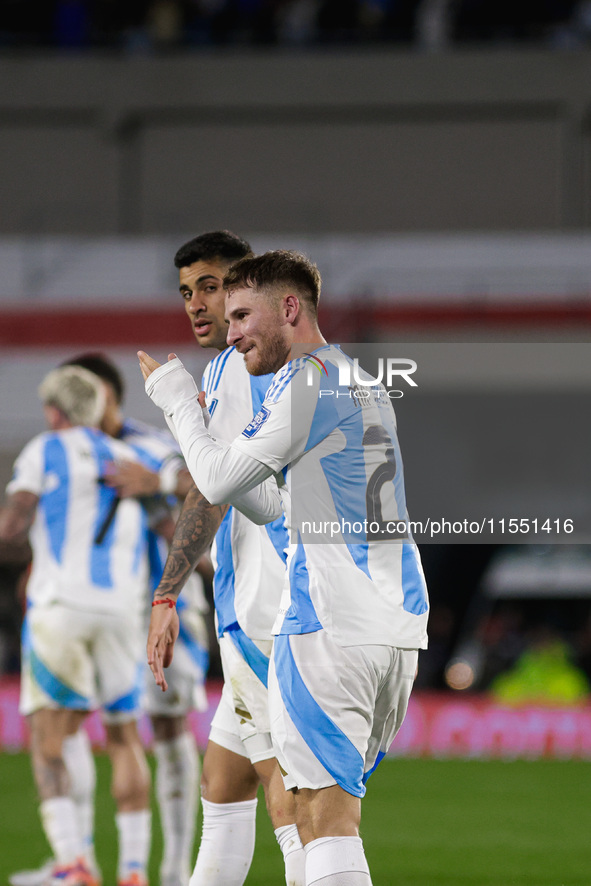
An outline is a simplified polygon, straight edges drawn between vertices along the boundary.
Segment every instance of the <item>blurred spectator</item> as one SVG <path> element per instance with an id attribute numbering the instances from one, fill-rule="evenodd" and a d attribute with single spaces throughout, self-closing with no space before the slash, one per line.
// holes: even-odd
<path id="1" fill-rule="evenodd" d="M 573 664 L 568 646 L 548 625 L 538 629 L 530 639 L 528 647 L 518 660 L 512 669 L 498 676 L 491 685 L 492 695 L 498 702 L 511 705 L 530 704 L 544 704 L 565 705 L 577 703 L 585 699 L 589 693 L 589 684 L 583 672 Z"/>
<path id="2" fill-rule="evenodd" d="M 510 545 L 498 549 L 481 579 L 474 587 L 463 617 L 461 606 L 456 610 L 459 627 L 445 670 L 446 683 L 453 689 L 495 691 L 504 701 L 525 699 L 525 692 L 532 694 L 540 674 L 557 677 L 549 694 L 554 693 L 557 703 L 562 690 L 565 700 L 568 692 L 575 693 L 575 686 L 586 685 L 591 675 L 591 550 L 585 545 Z M 566 674 L 582 674 L 582 681 L 573 677 L 569 683 Z"/>
<path id="3" fill-rule="evenodd" d="M 289 44 L 294 45 L 372 43 L 377 41 L 413 44 L 422 49 L 439 50 L 458 42 L 508 43 L 526 41 L 567 48 L 585 45 L 591 37 L 591 0 L 523 0 L 517 3 L 506 0 L 3 0 L 0 4 L 0 47 L 54 46 L 60 48 L 109 47 L 128 49 L 172 49 L 187 44 Z"/>

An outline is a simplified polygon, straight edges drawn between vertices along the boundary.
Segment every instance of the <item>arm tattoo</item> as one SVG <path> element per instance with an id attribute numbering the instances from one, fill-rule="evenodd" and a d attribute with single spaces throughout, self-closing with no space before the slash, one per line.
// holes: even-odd
<path id="1" fill-rule="evenodd" d="M 155 599 L 166 597 L 178 597 L 185 583 L 195 568 L 200 558 L 206 553 L 229 506 L 225 505 L 211 505 L 196 487 L 193 487 L 186 496 L 176 527 L 162 577 L 154 595 Z"/>

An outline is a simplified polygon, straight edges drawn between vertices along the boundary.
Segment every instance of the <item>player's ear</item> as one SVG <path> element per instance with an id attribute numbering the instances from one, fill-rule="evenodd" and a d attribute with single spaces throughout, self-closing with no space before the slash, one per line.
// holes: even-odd
<path id="1" fill-rule="evenodd" d="M 176 359 L 177 355 L 173 353 L 169 353 L 168 358 L 168 360 L 169 362 L 175 359 Z"/>
<path id="2" fill-rule="evenodd" d="M 300 310 L 300 303 L 298 297 L 294 294 L 289 294 L 284 297 L 284 301 L 283 305 L 285 318 L 287 322 L 291 323 L 295 322 Z"/>

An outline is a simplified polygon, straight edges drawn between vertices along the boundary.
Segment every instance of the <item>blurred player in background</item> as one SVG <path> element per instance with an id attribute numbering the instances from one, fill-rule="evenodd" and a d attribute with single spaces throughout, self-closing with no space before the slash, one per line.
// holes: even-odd
<path id="1" fill-rule="evenodd" d="M 163 833 L 163 855 L 160 873 L 162 886 L 176 886 L 187 881 L 191 871 L 199 779 L 199 757 L 194 738 L 187 721 L 187 714 L 191 709 L 204 710 L 206 705 L 204 682 L 207 665 L 207 633 L 203 615 L 207 608 L 201 577 L 194 572 L 187 581 L 187 594 L 181 607 L 182 633 L 178 656 L 170 673 L 173 692 L 163 695 L 156 686 L 148 667 L 144 667 L 145 684 L 141 702 L 143 709 L 150 715 L 155 737 L 154 750 L 157 761 L 156 790 Z M 123 379 L 117 367 L 102 353 L 85 353 L 71 359 L 65 365 L 81 365 L 103 381 L 106 394 L 101 429 L 112 437 L 125 441 L 143 461 L 120 460 L 105 467 L 105 484 L 115 489 L 119 497 L 174 496 L 182 500 L 193 484 L 177 445 L 168 432 L 159 430 L 141 422 L 124 418 L 121 409 L 125 391 Z M 88 853 L 94 855 L 94 797 L 96 781 L 92 751 L 86 730 L 80 729 L 64 741 L 64 757 L 70 778 L 72 795 L 75 799 Z M 161 576 L 168 546 L 162 536 L 148 529 L 148 547 L 150 564 L 149 593 L 146 588 L 146 603 Z M 52 861 L 38 869 L 16 873 L 10 879 L 12 886 L 40 886 L 51 869 Z M 172 523 L 166 524 L 170 540 Z M 202 568 L 208 570 L 208 564 L 202 561 Z"/>
<path id="2" fill-rule="evenodd" d="M 178 654 L 170 671 L 171 693 L 162 694 L 146 665 L 142 707 L 150 715 L 155 737 L 154 750 L 157 762 L 156 791 L 163 831 L 163 856 L 160 871 L 161 886 L 179 886 L 187 883 L 191 872 L 200 770 L 198 750 L 186 716 L 193 709 L 204 711 L 207 706 L 204 684 L 208 662 L 207 633 L 204 617 L 207 607 L 201 575 L 193 571 L 186 581 L 186 595 L 180 608 L 181 630 Z M 106 405 L 100 428 L 112 437 L 124 441 L 142 461 L 117 461 L 108 470 L 106 482 L 122 498 L 160 495 L 183 500 L 194 485 L 176 443 L 168 432 L 123 416 L 121 408 L 125 393 L 123 379 L 115 364 L 102 354 L 86 353 L 69 360 L 68 364 L 84 367 L 102 380 L 106 388 Z M 161 577 L 169 546 L 161 535 L 149 531 L 150 578 L 150 598 Z M 198 567 L 208 571 L 209 559 L 205 558 Z M 88 801 L 93 802 L 93 796 L 88 794 Z"/>
<path id="3" fill-rule="evenodd" d="M 287 789 L 295 791 L 297 828 L 305 845 L 305 883 L 310 886 L 370 886 L 371 880 L 359 829 L 365 782 L 385 754 L 404 718 L 417 666 L 418 649 L 426 647 L 427 593 L 417 548 L 409 535 L 402 468 L 393 409 L 384 387 L 372 387 L 369 376 L 356 387 L 341 383 L 339 369 L 354 362 L 322 338 L 316 318 L 321 279 L 316 267 L 297 253 L 277 251 L 236 263 L 222 281 L 227 294 L 228 339 L 254 376 L 276 373 L 258 414 L 229 445 L 213 439 L 207 429 L 194 381 L 177 358 L 162 366 L 140 351 L 140 363 L 148 394 L 163 410 L 175 430 L 194 480 L 211 502 L 230 502 L 274 476 L 282 493 L 292 536 L 286 586 L 274 628 L 275 640 L 269 678 L 269 701 L 273 740 Z M 163 606 L 153 612 L 147 655 L 159 683 L 165 685 L 163 669 L 176 633 L 176 610 Z M 314 352 L 292 360 L 294 344 Z"/>
<path id="4" fill-rule="evenodd" d="M 104 485 L 106 467 L 119 459 L 134 461 L 138 457 L 131 448 L 108 437 L 97 428 L 105 407 L 105 388 L 95 376 L 80 367 L 61 367 L 48 374 L 39 390 L 49 431 L 36 436 L 23 450 L 16 462 L 14 475 L 7 488 L 7 504 L 0 513 L 0 539 L 18 544 L 29 534 L 34 559 L 27 589 L 28 611 L 24 622 L 21 688 L 21 711 L 29 720 L 33 769 L 41 803 L 41 818 L 55 861 L 46 883 L 67 886 L 93 886 L 99 879 L 92 848 L 85 844 L 86 825 L 73 797 L 63 754 L 65 738 L 75 732 L 91 709 L 101 706 L 107 734 L 107 748 L 112 764 L 112 793 L 116 801 L 119 839 L 118 883 L 122 886 L 141 886 L 146 883 L 146 869 L 150 845 L 149 772 L 136 726 L 139 712 L 142 616 L 149 566 L 146 510 L 136 499 L 118 503 L 115 492 Z"/>
<path id="5" fill-rule="evenodd" d="M 283 518 L 265 527 L 257 526 L 235 509 L 213 507 L 198 490 L 187 496 L 156 597 L 177 598 L 184 581 L 217 529 L 213 554 L 215 567 L 214 594 L 217 627 L 224 675 L 222 699 L 214 717 L 204 759 L 202 778 L 203 835 L 191 884 L 195 886 L 243 886 L 254 854 L 257 789 L 262 782 L 269 813 L 284 859 L 288 886 L 303 886 L 304 854 L 295 824 L 293 796 L 285 792 L 270 737 L 267 685 L 269 658 L 272 645 L 271 628 L 277 612 L 284 577 L 287 535 Z M 203 233 L 180 248 L 175 257 L 181 292 L 198 345 L 221 352 L 206 367 L 203 382 L 207 397 L 210 429 L 217 439 L 230 440 L 257 414 L 272 376 L 249 377 L 240 354 L 226 344 L 225 297 L 222 280 L 231 264 L 252 252 L 248 243 L 228 231 Z"/>

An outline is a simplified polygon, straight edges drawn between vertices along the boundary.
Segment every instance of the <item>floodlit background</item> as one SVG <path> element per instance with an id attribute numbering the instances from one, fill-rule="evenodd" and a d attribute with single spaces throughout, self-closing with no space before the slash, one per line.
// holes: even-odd
<path id="1" fill-rule="evenodd" d="M 322 326 L 329 341 L 387 343 L 405 353 L 408 343 L 558 344 L 577 359 L 557 359 L 556 374 L 530 373 L 529 393 L 540 403 L 541 436 L 557 441 L 558 452 L 532 445 L 528 464 L 514 465 L 509 442 L 520 426 L 501 409 L 496 439 L 489 443 L 492 476 L 520 476 L 532 466 L 556 478 L 570 450 L 587 453 L 591 326 L 591 9 L 589 0 L 546 0 L 537 3 L 463 0 L 3 0 L 0 13 L 0 486 L 5 487 L 15 454 L 43 426 L 35 388 L 55 364 L 84 350 L 102 350 L 118 361 L 127 381 L 126 413 L 158 424 L 162 418 L 144 395 L 134 352 L 141 346 L 161 359 L 174 349 L 198 378 L 209 356 L 198 351 L 183 310 L 172 260 L 177 247 L 204 229 L 229 228 L 250 240 L 256 251 L 277 247 L 300 248 L 317 262 L 323 275 Z M 413 703 L 394 751 L 400 757 L 591 757 L 591 712 L 587 702 L 591 677 L 591 540 L 583 530 L 556 546 L 548 533 L 508 535 L 496 544 L 423 544 L 422 554 L 432 600 L 429 650 L 423 655 Z M 453 460 L 448 446 L 460 423 L 479 422 L 470 372 L 457 367 L 428 391 L 430 423 L 402 401 L 397 408 L 410 505 L 437 471 L 452 496 L 454 471 L 468 484 L 478 436 L 463 432 Z M 22 748 L 27 735 L 15 712 L 20 613 L 14 594 L 23 568 L 0 551 L 0 747 Z M 586 883 L 573 869 L 531 875 L 524 855 L 510 875 L 477 863 L 467 882 L 475 885 Z M 590 491 L 583 471 L 580 484 L 555 485 L 559 514 L 584 512 Z M 449 882 L 409 863 L 406 883 Z M 506 383 L 492 381 L 492 403 L 507 394 Z M 215 704 L 219 669 L 214 656 L 210 697 Z M 201 744 L 207 739 L 207 719 L 194 722 Z M 527 517 L 512 498 L 505 517 Z M 560 407 L 567 401 L 576 407 L 566 420 Z M 549 838 L 532 839 L 534 855 Z"/>

